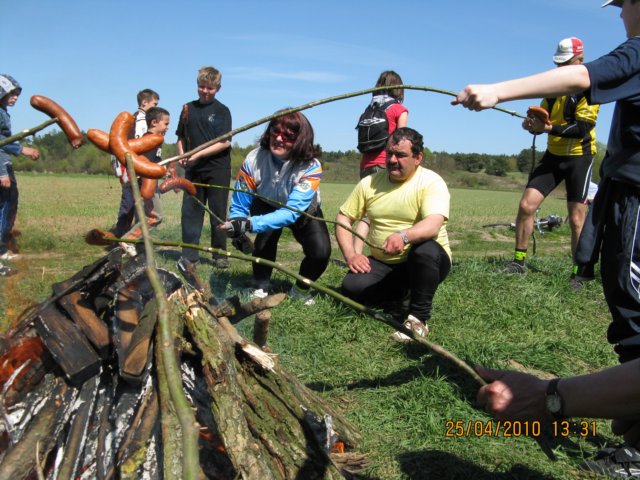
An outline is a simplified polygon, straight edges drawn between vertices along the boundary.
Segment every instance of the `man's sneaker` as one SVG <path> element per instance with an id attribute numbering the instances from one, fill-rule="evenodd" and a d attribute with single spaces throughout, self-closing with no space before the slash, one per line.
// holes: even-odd
<path id="1" fill-rule="evenodd" d="M 21 256 L 19 254 L 13 253 L 9 250 L 8 250 L 1 255 L 0 256 L 0 260 L 3 260 L 8 261 L 17 259 Z"/>
<path id="2" fill-rule="evenodd" d="M 589 277 L 576 274 L 572 274 L 570 278 L 570 285 L 573 290 L 579 290 L 583 288 L 586 283 L 595 280 L 594 276 Z"/>
<path id="3" fill-rule="evenodd" d="M 136 249 L 134 244 L 129 243 L 125 242 L 119 242 L 118 245 L 122 248 L 125 253 L 131 257 L 135 257 L 138 253 Z"/>
<path id="4" fill-rule="evenodd" d="M 509 263 L 506 267 L 501 270 L 502 273 L 509 274 L 525 275 L 526 273 L 526 268 L 524 264 L 521 264 L 517 262 L 514 261 Z"/>
<path id="5" fill-rule="evenodd" d="M 267 290 L 260 288 L 256 289 L 250 289 L 248 292 L 249 299 L 252 300 L 258 298 L 260 299 L 265 298 L 269 295 Z"/>
<path id="6" fill-rule="evenodd" d="M 219 257 L 215 257 L 214 260 L 214 266 L 217 268 L 222 269 L 226 269 L 230 267 L 230 262 L 228 258 L 228 257 L 221 256 Z"/>
<path id="7" fill-rule="evenodd" d="M 181 256 L 178 261 L 177 264 L 178 269 L 184 278 L 190 286 L 199 291 L 204 292 L 205 288 L 201 280 L 197 275 L 196 270 L 196 264 Z"/>
<path id="8" fill-rule="evenodd" d="M 17 273 L 17 271 L 11 268 L 0 263 L 0 276 L 11 276 Z"/>
<path id="9" fill-rule="evenodd" d="M 413 315 L 409 314 L 407 318 L 403 323 L 404 326 L 410 330 L 411 330 L 421 337 L 425 337 L 429 333 L 429 329 L 427 325 L 423 323 L 415 317 Z M 394 332 L 391 336 L 392 339 L 400 343 L 406 343 L 414 341 L 414 339 L 403 333 L 399 331 Z"/>
<path id="10" fill-rule="evenodd" d="M 594 459 L 583 462 L 579 467 L 583 470 L 600 474 L 612 478 L 640 478 L 640 452 L 634 448 L 626 446 L 618 448 L 606 448 L 598 452 Z"/>
<path id="11" fill-rule="evenodd" d="M 288 294 L 290 298 L 294 300 L 303 302 L 303 304 L 307 306 L 314 305 L 315 301 L 312 296 L 310 290 L 304 291 L 300 290 L 294 283 Z"/>

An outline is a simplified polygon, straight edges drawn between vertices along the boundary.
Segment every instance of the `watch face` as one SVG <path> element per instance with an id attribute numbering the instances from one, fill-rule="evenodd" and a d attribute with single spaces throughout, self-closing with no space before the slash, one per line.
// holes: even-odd
<path id="1" fill-rule="evenodd" d="M 556 395 L 550 395 L 546 397 L 546 406 L 549 411 L 554 414 L 560 412 L 560 411 L 562 407 L 562 402 L 560 397 Z"/>

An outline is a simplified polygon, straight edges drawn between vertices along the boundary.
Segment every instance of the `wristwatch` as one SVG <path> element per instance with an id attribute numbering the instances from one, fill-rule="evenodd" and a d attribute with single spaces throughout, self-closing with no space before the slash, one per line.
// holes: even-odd
<path id="1" fill-rule="evenodd" d="M 398 232 L 397 232 L 401 237 L 405 245 L 409 244 L 410 242 L 409 238 L 406 232 L 404 231 L 400 231 Z"/>
<path id="2" fill-rule="evenodd" d="M 560 380 L 559 378 L 555 378 L 550 381 L 547 388 L 545 402 L 546 407 L 549 412 L 555 419 L 560 420 L 565 418 L 563 414 L 563 400 L 558 391 L 558 384 Z"/>

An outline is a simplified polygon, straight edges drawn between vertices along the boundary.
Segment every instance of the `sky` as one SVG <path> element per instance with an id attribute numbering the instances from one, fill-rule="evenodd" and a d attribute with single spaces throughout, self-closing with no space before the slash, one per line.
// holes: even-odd
<path id="1" fill-rule="evenodd" d="M 13 132 L 38 125 L 48 118 L 28 105 L 30 95 L 39 94 L 53 99 L 72 115 L 82 130 L 97 128 L 108 131 L 118 112 L 136 110 L 136 92 L 147 87 L 160 93 L 160 105 L 173 114 L 167 142 L 175 142 L 175 129 L 182 104 L 197 98 L 196 78 L 199 67 L 211 65 L 222 71 L 222 88 L 216 97 L 230 108 L 235 129 L 287 107 L 295 107 L 316 100 L 374 87 L 380 72 L 391 69 L 399 73 L 404 83 L 457 92 L 470 83 L 488 83 L 515 78 L 554 68 L 552 57 L 559 39 L 575 35 L 583 40 L 587 62 L 609 52 L 626 39 L 618 7 L 599 8 L 603 0 L 408 0 L 400 1 L 360 0 L 272 0 L 90 1 L 4 0 L 0 41 L 5 47 L 0 72 L 12 75 L 24 88 L 18 103 L 11 110 Z M 407 90 L 404 103 L 409 110 L 409 126 L 423 134 L 426 147 L 433 151 L 515 154 L 531 146 L 531 135 L 521 128 L 521 119 L 496 111 L 473 112 L 449 105 L 452 97 L 435 93 Z M 304 112 L 315 129 L 315 140 L 326 150 L 354 150 L 358 139 L 354 126 L 371 97 L 366 95 L 316 106 Z M 597 125 L 598 140 L 606 144 L 613 107 L 602 106 Z M 235 136 L 233 142 L 246 147 L 259 137 L 265 126 L 258 126 Z M 499 106 L 523 114 L 536 100 L 503 103 Z"/>

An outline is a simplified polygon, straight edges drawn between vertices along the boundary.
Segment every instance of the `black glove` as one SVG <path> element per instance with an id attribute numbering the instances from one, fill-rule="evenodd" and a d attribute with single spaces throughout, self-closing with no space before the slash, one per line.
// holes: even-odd
<path id="1" fill-rule="evenodd" d="M 247 232 L 250 232 L 251 228 L 251 224 L 249 219 L 245 218 L 236 218 L 229 221 L 225 223 L 225 227 L 227 231 L 227 236 L 230 238 L 238 238 Z"/>
<path id="2" fill-rule="evenodd" d="M 232 239 L 231 244 L 237 249 L 243 253 L 243 254 L 248 255 L 252 254 L 254 249 L 254 244 L 250 237 L 244 234 L 239 237 Z"/>

